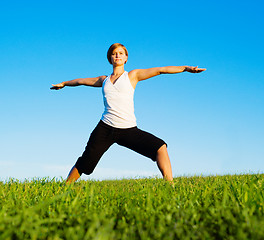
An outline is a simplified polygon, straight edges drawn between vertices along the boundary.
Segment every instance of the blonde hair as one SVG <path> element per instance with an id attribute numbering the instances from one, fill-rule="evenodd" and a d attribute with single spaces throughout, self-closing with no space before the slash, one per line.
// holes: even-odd
<path id="1" fill-rule="evenodd" d="M 124 49 L 126 56 L 128 56 L 128 52 L 125 46 L 119 43 L 116 43 L 112 44 L 109 48 L 107 52 L 107 58 L 110 64 L 112 64 L 111 60 L 111 56 L 113 52 L 116 48 L 121 47 Z"/>

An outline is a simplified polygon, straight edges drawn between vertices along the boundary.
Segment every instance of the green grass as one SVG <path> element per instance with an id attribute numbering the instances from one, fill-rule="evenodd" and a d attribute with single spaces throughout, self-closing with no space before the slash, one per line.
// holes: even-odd
<path id="1" fill-rule="evenodd" d="M 264 185 L 263 174 L 245 175 L 197 177 L 179 177 L 174 179 L 175 186 L 173 187 L 162 179 L 140 179 L 105 181 L 80 181 L 69 186 L 62 181 L 43 179 L 22 182 L 11 180 L 4 183 L 0 181 L 0 239 L 99 239 L 164 239 L 264 239 L 264 200 L 263 191 Z"/>

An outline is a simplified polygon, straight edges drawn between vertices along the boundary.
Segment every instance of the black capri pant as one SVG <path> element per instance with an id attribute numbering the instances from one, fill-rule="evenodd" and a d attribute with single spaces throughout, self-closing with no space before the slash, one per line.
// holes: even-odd
<path id="1" fill-rule="evenodd" d="M 120 145 L 128 148 L 147 157 L 153 159 L 151 160 L 156 161 L 156 155 L 158 150 L 162 145 L 167 144 L 161 139 L 147 132 L 141 130 L 136 127 L 129 128 L 125 129 L 115 128 L 111 126 L 106 124 L 101 120 L 91 134 L 88 142 L 84 152 L 81 157 L 79 157 L 75 165 L 75 166 L 80 174 L 84 173 L 88 175 L 92 173 L 99 161 L 102 156 L 112 144 L 116 143 Z"/>

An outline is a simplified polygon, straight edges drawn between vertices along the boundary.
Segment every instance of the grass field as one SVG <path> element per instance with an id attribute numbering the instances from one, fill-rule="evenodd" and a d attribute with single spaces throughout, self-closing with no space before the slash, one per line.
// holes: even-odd
<path id="1" fill-rule="evenodd" d="M 198 177 L 179 177 L 174 179 L 175 186 L 173 187 L 162 179 L 142 179 L 99 181 L 80 181 L 69 186 L 62 181 L 43 179 L 22 182 L 11 180 L 4 182 L 0 182 L 0 239 L 98 239 L 165 239 L 264 239 L 264 174 L 250 175 L 237 175 Z"/>

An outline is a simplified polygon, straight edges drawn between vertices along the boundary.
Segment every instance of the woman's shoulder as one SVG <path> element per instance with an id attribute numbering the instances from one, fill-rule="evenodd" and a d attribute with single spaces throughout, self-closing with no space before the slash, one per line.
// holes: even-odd
<path id="1" fill-rule="evenodd" d="M 99 76 L 99 77 L 102 82 L 106 80 L 106 78 L 110 77 L 107 75 L 101 75 L 103 76 Z"/>
<path id="2" fill-rule="evenodd" d="M 133 69 L 133 70 L 127 72 L 127 73 L 129 77 L 130 78 L 134 78 L 134 75 L 135 77 L 137 73 L 137 69 Z"/>
<path id="3" fill-rule="evenodd" d="M 137 74 L 137 69 L 133 69 L 135 70 L 132 70 L 127 73 L 128 75 L 129 81 L 130 79 L 131 84 L 135 90 L 137 83 L 137 79 L 136 81 L 137 77 L 136 78 Z"/>

